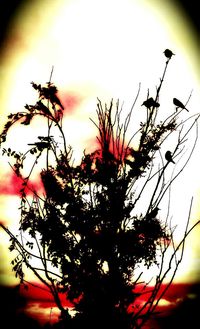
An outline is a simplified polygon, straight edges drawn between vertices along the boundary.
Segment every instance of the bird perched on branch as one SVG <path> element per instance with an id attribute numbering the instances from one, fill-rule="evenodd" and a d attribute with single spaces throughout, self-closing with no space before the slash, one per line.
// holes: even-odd
<path id="1" fill-rule="evenodd" d="M 189 111 L 184 105 L 181 101 L 176 98 L 173 98 L 173 104 L 178 108 L 184 109 L 189 112 Z"/>
<path id="2" fill-rule="evenodd" d="M 165 56 L 169 59 L 171 59 L 172 56 L 175 55 L 171 50 L 167 49 L 164 51 Z"/>
<path id="3" fill-rule="evenodd" d="M 147 214 L 146 219 L 151 219 L 156 218 L 157 215 L 159 210 L 161 209 L 157 207 L 156 207 L 153 209 Z"/>
<path id="4" fill-rule="evenodd" d="M 154 107 L 155 108 L 156 108 L 160 106 L 161 105 L 157 102 L 151 97 L 149 98 L 145 101 L 142 103 L 142 107 L 143 105 L 148 108 Z"/>
<path id="5" fill-rule="evenodd" d="M 171 151 L 168 150 L 165 154 L 165 159 L 169 162 L 171 162 L 175 164 L 174 160 L 173 162 Z"/>
<path id="6" fill-rule="evenodd" d="M 50 142 L 41 141 L 43 142 L 29 143 L 28 145 L 34 146 L 40 151 L 42 151 L 46 148 L 50 148 L 51 145 Z"/>

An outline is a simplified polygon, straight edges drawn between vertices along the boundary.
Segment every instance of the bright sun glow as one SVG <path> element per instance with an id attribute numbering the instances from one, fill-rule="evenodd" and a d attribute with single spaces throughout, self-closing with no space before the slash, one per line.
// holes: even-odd
<path id="1" fill-rule="evenodd" d="M 96 98 L 100 98 L 104 102 L 114 98 L 124 104 L 124 109 L 128 111 L 137 93 L 140 82 L 141 90 L 137 104 L 139 108 L 147 93 L 148 87 L 154 96 L 165 63 L 163 52 L 166 48 L 172 49 L 175 54 L 167 73 L 165 85 L 161 94 L 162 111 L 174 111 L 171 101 L 173 97 L 179 98 L 185 103 L 192 92 L 192 96 L 188 105 L 191 113 L 199 112 L 198 105 L 200 101 L 198 73 L 198 52 L 189 25 L 178 9 L 168 1 L 122 0 L 59 0 L 55 1 L 45 0 L 35 1 L 33 5 L 26 5 L 14 19 L 4 52 L 4 57 L 0 67 L 2 73 L 1 84 L 1 115 L 3 119 L 0 124 L 2 128 L 7 114 L 23 109 L 24 105 L 34 102 L 36 96 L 29 82 L 44 83 L 48 81 L 52 67 L 54 67 L 52 80 L 58 88 L 63 99 L 67 99 L 67 95 L 73 95 L 79 100 L 74 105 L 72 113 L 66 116 L 64 124 L 67 140 L 73 147 L 75 158 L 80 156 L 85 148 L 90 147 L 96 133 L 88 117 L 95 118 Z M 197 205 L 199 182 L 198 169 L 200 158 L 196 151 L 195 156 L 181 178 L 175 185 L 171 209 L 175 223 L 185 222 L 188 214 L 191 196 L 194 195 L 194 206 L 191 217 L 196 220 L 199 213 Z M 199 261 L 197 257 L 198 246 L 197 239 L 197 233 L 193 233 L 187 245 L 187 249 L 183 264 L 178 274 L 177 280 L 195 279 Z M 17 198 L 1 194 L 0 199 L 1 220 L 14 226 L 18 211 Z M 36 121 L 32 130 L 25 133 L 22 128 L 12 131 L 10 139 L 15 138 L 15 148 L 26 147 L 27 143 L 33 140 L 34 136 L 38 136 L 43 127 Z M 8 166 L 3 159 L 1 165 L 2 176 L 0 180 L 1 186 L 5 182 L 4 177 L 8 172 Z M 180 224 L 176 231 L 177 240 L 183 228 Z M 182 180 L 187 188 L 182 194 Z M 7 265 L 2 276 L 4 280 Z M 12 274 L 7 281 L 12 282 Z M 6 247 L 5 236 L 2 241 Z"/>

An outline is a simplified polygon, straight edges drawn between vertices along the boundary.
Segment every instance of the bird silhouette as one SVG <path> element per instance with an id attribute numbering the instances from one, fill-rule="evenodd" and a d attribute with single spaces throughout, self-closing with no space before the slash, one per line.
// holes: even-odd
<path id="1" fill-rule="evenodd" d="M 189 111 L 184 105 L 181 101 L 176 98 L 173 98 L 173 103 L 177 108 L 180 107 L 182 109 L 184 109 L 189 112 Z"/>
<path id="2" fill-rule="evenodd" d="M 171 162 L 175 164 L 174 160 L 173 162 L 171 151 L 168 150 L 165 154 L 165 159 L 169 162 Z"/>
<path id="3" fill-rule="evenodd" d="M 30 143 L 28 145 L 34 146 L 37 147 L 38 150 L 41 151 L 45 149 L 45 148 L 49 148 L 51 146 L 50 142 L 44 142 L 46 141 L 42 142 Z"/>
<path id="4" fill-rule="evenodd" d="M 154 107 L 155 108 L 156 108 L 160 106 L 161 105 L 157 102 L 151 97 L 149 98 L 145 101 L 142 103 L 142 107 L 143 105 L 148 108 Z"/>
<path id="5" fill-rule="evenodd" d="M 167 49 L 165 49 L 164 53 L 167 58 L 170 59 L 171 59 L 172 56 L 175 55 L 171 50 Z"/>
<path id="6" fill-rule="evenodd" d="M 150 211 L 147 215 L 146 217 L 147 219 L 151 219 L 156 218 L 157 215 L 159 210 L 161 209 L 157 207 L 156 207 Z"/>

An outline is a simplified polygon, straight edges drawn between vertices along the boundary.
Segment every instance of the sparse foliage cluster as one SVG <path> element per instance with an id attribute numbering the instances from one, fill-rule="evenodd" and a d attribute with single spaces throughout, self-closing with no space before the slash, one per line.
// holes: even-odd
<path id="1" fill-rule="evenodd" d="M 99 99 L 96 108 L 97 120 L 91 118 L 97 129 L 97 148 L 91 153 L 84 152 L 80 164 L 74 165 L 72 148 L 67 144 L 62 126 L 62 121 L 64 108 L 57 94 L 57 89 L 50 80 L 45 87 L 32 82 L 33 87 L 38 93 L 39 100 L 33 105 L 25 105 L 25 111 L 8 115 L 8 120 L 1 135 L 1 144 L 5 142 L 9 129 L 18 122 L 25 126 L 29 126 L 36 115 L 47 119 L 47 133 L 43 136 L 38 136 L 38 140 L 29 145 L 27 152 L 23 154 L 4 147 L 2 152 L 13 159 L 13 169 L 16 175 L 22 179 L 21 198 L 20 239 L 15 236 L 2 224 L 2 228 L 9 234 L 11 243 L 10 249 L 18 252 L 17 256 L 12 262 L 13 269 L 21 281 L 25 283 L 24 267 L 28 267 L 53 295 L 56 304 L 61 312 L 60 327 L 73 328 L 113 328 L 117 327 L 125 329 L 141 328 L 153 313 L 164 292 L 161 293 L 161 284 L 171 269 L 172 261 L 176 264 L 171 276 L 170 284 L 182 259 L 185 239 L 192 228 L 188 230 L 189 218 L 183 238 L 175 248 L 173 238 L 173 230 L 166 218 L 162 218 L 159 214 L 161 202 L 175 179 L 181 173 L 191 156 L 196 143 L 197 137 L 186 161 L 170 180 L 165 179 L 166 172 L 172 164 L 163 157 L 162 146 L 168 137 L 178 131 L 178 137 L 171 151 L 171 157 L 181 158 L 184 146 L 191 131 L 197 127 L 198 114 L 184 120 L 180 119 L 184 108 L 174 111 L 162 121 L 158 121 L 158 113 L 161 109 L 159 98 L 167 67 L 171 58 L 169 56 L 154 99 L 148 95 L 142 106 L 137 104 L 140 88 L 132 106 L 124 121 L 121 120 L 122 107 L 117 100 L 104 105 Z M 142 273 L 136 276 L 135 272 L 142 263 L 147 269 L 156 264 L 159 269 L 154 286 L 150 290 L 146 282 L 140 290 Z M 33 190 L 31 183 L 31 175 L 41 156 L 46 151 L 46 162 L 40 173 L 43 189 L 43 193 Z M 127 134 L 130 123 L 138 111 L 146 111 L 146 118 L 127 141 Z M 135 215 L 135 210 L 144 193 L 153 180 L 155 181 L 144 207 Z M 61 302 L 60 294 L 66 294 L 66 298 L 74 304 L 75 316 L 71 316 L 69 311 Z M 24 177 L 23 170 L 27 157 L 32 157 L 33 163 L 28 176 Z M 62 138 L 62 143 L 58 143 L 52 135 L 52 130 L 56 126 Z M 172 251 L 168 266 L 164 268 L 164 259 L 171 245 Z M 138 299 L 144 294 L 148 295 L 143 304 L 139 304 Z M 154 165 L 154 159 L 159 159 L 159 166 Z M 39 267 L 34 265 L 35 258 L 39 260 Z M 177 257 L 178 250 L 182 250 L 181 257 Z M 183 130 L 187 122 L 188 128 Z"/>

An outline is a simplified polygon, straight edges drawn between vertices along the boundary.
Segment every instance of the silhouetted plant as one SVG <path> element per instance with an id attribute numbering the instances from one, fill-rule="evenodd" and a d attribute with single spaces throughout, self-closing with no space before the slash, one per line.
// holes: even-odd
<path id="1" fill-rule="evenodd" d="M 22 297 L 19 291 L 19 285 L 17 286 L 12 287 L 8 287 L 1 285 L 0 285 L 1 307 L 0 316 L 1 314 L 2 327 L 8 328 L 8 329 L 12 328 L 31 329 L 40 329 L 41 327 L 37 321 L 28 315 L 27 315 L 25 311 L 26 305 L 27 303 L 26 298 Z"/>
<path id="2" fill-rule="evenodd" d="M 174 230 L 167 216 L 159 216 L 162 201 L 174 181 L 181 173 L 191 157 L 197 141 L 197 134 L 185 161 L 181 163 L 185 145 L 193 129 L 197 129 L 199 114 L 192 115 L 184 120 L 180 118 L 184 108 L 177 109 L 163 120 L 159 120 L 159 95 L 171 56 L 166 62 L 164 72 L 154 98 L 150 97 L 148 91 L 147 98 L 142 105 L 137 105 L 140 87 L 132 107 L 124 120 L 121 119 L 123 109 L 119 102 L 111 100 L 110 104 L 103 104 L 98 98 L 96 111 L 97 119 L 91 119 L 98 132 L 96 149 L 90 153 L 84 152 L 79 166 L 74 164 L 72 148 L 67 144 L 62 126 L 62 121 L 64 108 L 57 94 L 57 89 L 50 80 L 44 87 L 32 82 L 33 88 L 38 92 L 39 100 L 33 105 L 25 105 L 25 111 L 10 115 L 1 135 L 1 143 L 6 142 L 7 133 L 14 124 L 19 122 L 23 125 L 30 125 L 35 116 L 44 117 L 47 121 L 47 133 L 31 144 L 29 149 L 23 154 L 9 148 L 3 148 L 3 153 L 15 160 L 12 167 L 16 175 L 22 179 L 21 198 L 20 239 L 1 223 L 1 227 L 10 235 L 10 249 L 18 252 L 17 256 L 12 262 L 13 270 L 22 283 L 25 282 L 24 273 L 24 266 L 30 269 L 51 293 L 61 313 L 61 321 L 57 324 L 57 328 L 121 328 L 125 329 L 140 328 L 154 314 L 157 304 L 172 282 L 183 256 L 186 237 L 199 221 L 189 228 L 190 210 L 183 237 L 177 246 L 174 241 Z M 29 179 L 43 152 L 47 161 L 40 173 L 44 191 L 41 193 L 33 189 Z M 143 111 L 145 107 L 146 118 L 128 140 L 127 134 L 134 111 Z M 142 265 L 147 269 L 156 265 L 158 270 L 154 284 L 150 289 L 149 283 L 143 281 L 143 270 L 138 271 Z M 177 161 L 175 165 L 164 159 L 162 148 L 168 137 L 175 134 L 170 156 Z M 74 304 L 75 316 L 71 316 L 69 311 L 61 302 L 60 294 L 66 294 L 66 298 Z M 28 156 L 35 158 L 29 174 L 24 177 L 23 168 Z M 162 284 L 169 274 L 169 283 L 163 291 Z M 55 127 L 63 139 L 56 140 Z M 40 262 L 39 268 L 34 265 L 35 258 Z M 143 303 L 139 301 L 143 294 L 147 296 Z M 166 257 L 169 253 L 170 257 L 166 265 Z M 179 169 L 175 166 L 180 163 Z"/>

